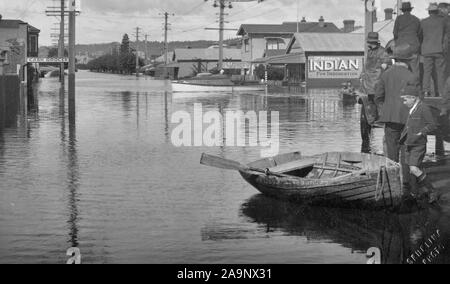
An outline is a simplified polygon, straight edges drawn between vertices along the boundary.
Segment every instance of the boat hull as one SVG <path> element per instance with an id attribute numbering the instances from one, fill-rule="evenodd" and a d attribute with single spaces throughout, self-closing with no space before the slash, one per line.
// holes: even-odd
<path id="1" fill-rule="evenodd" d="M 249 170 L 240 172 L 243 178 L 256 189 L 265 195 L 279 199 L 304 203 L 309 205 L 348 208 L 381 209 L 395 209 L 399 207 L 402 202 L 403 196 L 403 191 L 400 178 L 400 166 L 395 166 L 392 162 L 392 166 L 386 167 L 384 174 L 375 169 L 367 171 L 364 175 L 360 175 L 338 178 L 315 179 L 298 177 L 288 175 L 284 176 L 268 175 L 264 173 L 260 173 Z M 250 165 L 251 167 L 257 166 L 261 167 L 265 162 L 262 160 Z M 386 186 L 381 186 L 380 177 L 382 173 Z M 317 156 L 317 161 L 321 160 L 321 156 Z M 362 157 L 371 155 L 360 154 Z"/>
<path id="2" fill-rule="evenodd" d="M 181 93 L 181 92 L 185 93 L 206 92 L 234 92 L 265 91 L 266 87 L 265 85 L 238 85 L 222 86 L 218 85 L 216 86 L 196 84 L 185 83 L 173 82 L 172 85 L 172 92 L 177 93 Z"/>

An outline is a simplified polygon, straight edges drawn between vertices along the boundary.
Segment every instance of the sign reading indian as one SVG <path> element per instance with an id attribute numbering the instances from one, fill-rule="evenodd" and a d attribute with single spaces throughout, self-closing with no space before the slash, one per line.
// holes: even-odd
<path id="1" fill-rule="evenodd" d="M 359 78 L 362 72 L 363 68 L 363 57 L 351 56 L 341 56 L 339 57 L 309 57 L 308 62 L 308 78 L 313 79 L 355 79 Z"/>

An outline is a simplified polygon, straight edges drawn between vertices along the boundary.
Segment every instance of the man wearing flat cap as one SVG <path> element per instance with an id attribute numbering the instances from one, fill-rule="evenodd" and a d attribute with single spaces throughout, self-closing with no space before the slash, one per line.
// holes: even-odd
<path id="1" fill-rule="evenodd" d="M 412 49 L 413 57 L 408 63 L 415 76 L 418 78 L 420 77 L 420 63 L 419 58 L 421 42 L 422 35 L 420 19 L 415 16 L 411 14 L 413 8 L 410 2 L 403 2 L 402 5 L 401 10 L 403 14 L 397 17 L 394 27 L 394 39 L 396 44 L 401 45 L 406 43 L 410 45 Z"/>
<path id="2" fill-rule="evenodd" d="M 421 26 L 423 34 L 422 49 L 421 50 L 424 62 L 423 89 L 427 96 L 431 96 L 431 80 L 433 76 L 433 72 L 436 72 L 437 90 L 435 90 L 435 95 L 442 94 L 444 93 L 445 82 L 446 62 L 445 56 L 448 47 L 447 36 L 447 26 L 446 19 L 439 15 L 439 8 L 437 3 L 430 3 L 428 10 L 430 15 L 431 16 L 421 21 Z"/>

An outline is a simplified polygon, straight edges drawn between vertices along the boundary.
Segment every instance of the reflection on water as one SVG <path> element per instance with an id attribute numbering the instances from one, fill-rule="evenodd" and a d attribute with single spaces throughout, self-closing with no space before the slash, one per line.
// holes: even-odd
<path id="1" fill-rule="evenodd" d="M 273 90 L 265 94 L 171 94 L 169 82 L 124 76 L 79 72 L 77 79 L 77 105 L 76 124 L 70 123 L 67 116 L 67 94 L 61 92 L 57 79 L 44 79 L 39 86 L 39 110 L 26 119 L 19 117 L 16 124 L 0 133 L 0 263 L 66 263 L 66 250 L 70 247 L 80 248 L 84 263 L 328 263 L 366 263 L 366 249 L 372 246 L 381 247 L 385 255 L 384 262 L 405 262 L 405 257 L 433 230 L 440 229 L 447 237 L 448 211 L 444 204 L 442 212 L 431 211 L 401 216 L 314 208 L 302 208 L 262 197 L 236 173 L 207 168 L 199 164 L 201 153 L 205 152 L 246 163 L 260 158 L 260 147 L 175 148 L 171 143 L 171 131 L 177 126 L 171 123 L 171 115 L 180 109 L 192 113 L 195 103 L 202 103 L 204 112 L 216 110 L 223 114 L 229 111 L 278 111 L 280 115 L 280 151 L 284 153 L 298 151 L 311 155 L 329 151 L 360 151 L 359 105 L 344 104 L 334 90 L 309 90 L 305 94 Z M 381 147 L 381 134 L 375 129 L 372 147 L 378 152 Z M 449 254 L 444 254 L 439 262 L 447 260 Z"/>
<path id="2" fill-rule="evenodd" d="M 408 215 L 400 215 L 388 213 L 337 209 L 301 207 L 297 205 L 271 199 L 264 196 L 259 195 L 252 198 L 242 206 L 242 214 L 254 222 L 262 225 L 270 232 L 281 231 L 290 235 L 304 236 L 312 242 L 334 242 L 351 249 L 365 254 L 370 247 L 380 248 L 382 255 L 382 264 L 390 263 L 395 264 L 406 263 L 417 250 L 434 234 L 439 231 L 440 236 L 433 245 L 433 247 L 449 247 L 450 228 L 448 224 L 448 217 L 444 217 L 439 210 L 433 209 L 418 211 Z M 437 258 L 433 259 L 433 263 L 448 263 L 450 257 L 446 248 Z M 428 253 L 433 251 L 429 248 Z"/>

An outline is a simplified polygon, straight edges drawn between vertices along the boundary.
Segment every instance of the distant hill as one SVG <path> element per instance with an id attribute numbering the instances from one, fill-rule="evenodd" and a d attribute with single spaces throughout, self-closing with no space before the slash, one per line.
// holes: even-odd
<path id="1" fill-rule="evenodd" d="M 108 53 L 111 53 L 114 47 L 119 47 L 121 43 L 117 42 L 110 42 L 112 43 L 90 44 L 84 44 L 76 45 L 76 55 L 87 55 L 90 57 L 95 58 Z M 217 45 L 217 41 L 208 41 L 202 40 L 200 41 L 181 41 L 169 42 L 169 51 L 179 48 L 205 48 L 209 47 L 213 45 Z M 153 41 L 151 42 L 147 42 L 147 50 L 150 57 L 155 57 L 159 56 L 163 53 L 164 47 L 164 42 Z M 239 48 L 241 47 L 241 39 L 238 38 L 234 39 L 226 40 L 225 44 Z M 51 47 L 40 47 L 39 53 L 41 57 L 46 57 L 50 48 Z M 139 51 L 144 51 L 144 43 L 140 41 L 139 46 Z M 131 42 L 131 47 L 135 48 L 136 45 L 135 42 Z"/>

